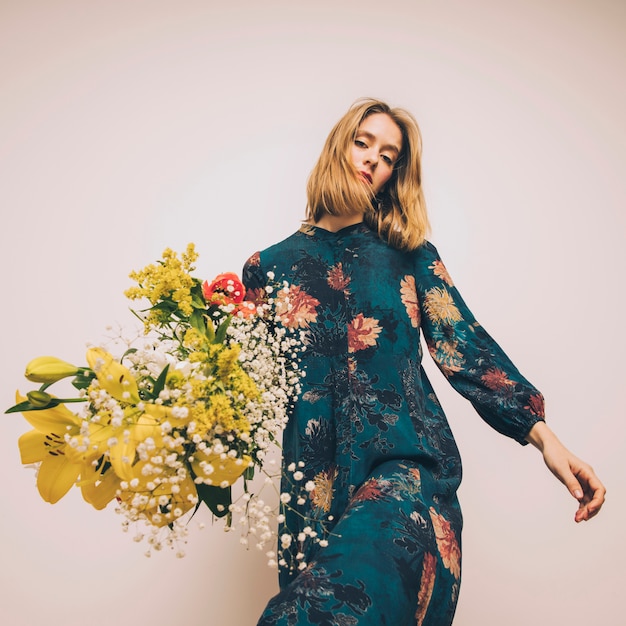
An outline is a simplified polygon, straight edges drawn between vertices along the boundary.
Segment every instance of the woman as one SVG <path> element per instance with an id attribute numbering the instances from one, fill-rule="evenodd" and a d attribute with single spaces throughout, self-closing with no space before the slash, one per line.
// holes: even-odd
<path id="1" fill-rule="evenodd" d="M 279 576 L 281 591 L 269 603 L 258 624 L 347 624 L 442 626 L 452 623 L 460 585 L 462 517 L 456 494 L 461 478 L 460 458 L 445 415 L 421 366 L 420 329 L 432 357 L 454 388 L 469 400 L 487 423 L 522 444 L 531 443 L 541 451 L 547 465 L 579 502 L 575 521 L 591 519 L 602 506 L 605 490 L 591 468 L 568 451 L 544 423 L 543 396 L 520 373 L 468 310 L 433 245 L 424 240 L 429 226 L 421 186 L 421 141 L 418 126 L 410 113 L 367 98 L 357 102 L 333 128 L 308 182 L 307 220 L 296 234 L 251 257 L 244 268 L 244 281 L 253 294 L 262 298 L 269 274 L 294 286 L 282 323 L 305 330 L 306 342 L 304 387 L 283 437 L 285 476 L 300 468 L 309 484 L 308 497 L 291 500 L 283 526 L 285 557 Z M 283 490 L 292 489 L 293 481 L 285 480 Z M 323 541 L 309 541 L 312 534 Z"/>

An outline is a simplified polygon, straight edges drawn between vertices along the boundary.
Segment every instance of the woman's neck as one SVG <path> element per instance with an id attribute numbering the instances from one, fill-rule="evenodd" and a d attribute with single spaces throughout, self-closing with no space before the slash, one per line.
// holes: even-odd
<path id="1" fill-rule="evenodd" d="M 316 226 L 332 232 L 336 232 L 346 227 L 363 222 L 363 216 L 360 212 L 355 214 L 338 216 L 327 214 L 323 215 L 318 221 L 313 223 Z"/>

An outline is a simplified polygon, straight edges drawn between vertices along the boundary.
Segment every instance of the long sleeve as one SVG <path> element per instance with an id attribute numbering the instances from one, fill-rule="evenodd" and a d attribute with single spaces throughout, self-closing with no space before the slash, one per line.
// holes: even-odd
<path id="1" fill-rule="evenodd" d="M 474 318 L 452 281 L 434 246 L 427 242 L 416 254 L 415 278 L 420 308 L 421 327 L 430 353 L 434 361 L 456 391 L 469 400 L 482 418 L 496 430 L 524 444 L 526 436 L 534 423 L 544 419 L 544 400 L 542 394 L 524 378 L 496 342 Z"/>

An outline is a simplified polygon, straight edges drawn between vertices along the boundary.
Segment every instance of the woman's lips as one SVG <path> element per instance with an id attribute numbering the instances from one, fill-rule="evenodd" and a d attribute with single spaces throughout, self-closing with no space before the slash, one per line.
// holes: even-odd
<path id="1" fill-rule="evenodd" d="M 360 175 L 371 185 L 373 181 L 371 175 L 368 173 L 363 171 L 359 171 Z"/>

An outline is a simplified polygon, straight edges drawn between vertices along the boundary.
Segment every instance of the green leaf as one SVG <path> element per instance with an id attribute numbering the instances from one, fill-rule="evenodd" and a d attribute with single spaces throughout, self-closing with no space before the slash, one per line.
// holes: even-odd
<path id="1" fill-rule="evenodd" d="M 227 330 L 231 322 L 232 316 L 228 315 L 226 319 L 220 324 L 215 334 L 215 338 L 213 343 L 219 344 L 223 343 L 226 336 Z"/>
<path id="2" fill-rule="evenodd" d="M 232 503 L 231 486 L 223 488 L 200 483 L 196 485 L 199 498 L 200 501 L 205 503 L 214 515 L 219 518 L 226 516 L 229 512 L 229 507 Z"/>
<path id="3" fill-rule="evenodd" d="M 197 309 L 206 310 L 206 302 L 203 295 L 202 290 L 201 284 L 195 285 L 191 290 L 192 302 L 192 306 Z"/>
<path id="4" fill-rule="evenodd" d="M 46 410 L 47 409 L 52 408 L 61 404 L 61 400 L 54 398 L 52 398 L 46 406 L 33 406 L 30 402 L 26 401 L 20 403 L 11 407 L 5 411 L 5 414 L 12 413 L 28 411 Z"/>
<path id="5" fill-rule="evenodd" d="M 153 389 L 153 396 L 155 400 L 159 395 L 164 388 L 169 368 L 169 364 L 167 364 L 158 377 L 154 384 Z"/>
<path id="6" fill-rule="evenodd" d="M 95 378 L 95 374 L 89 370 L 84 370 L 84 374 L 82 373 L 78 375 L 73 379 L 71 384 L 78 389 L 85 389 L 90 386 L 91 381 Z"/>
<path id="7" fill-rule="evenodd" d="M 166 313 L 170 314 L 174 312 L 178 309 L 178 304 L 170 300 L 161 300 L 156 304 L 152 306 L 149 310 L 162 311 Z"/>
<path id="8" fill-rule="evenodd" d="M 205 317 L 202 311 L 195 309 L 194 310 L 189 318 L 189 322 L 191 326 L 199 332 L 203 334 L 206 332 L 206 326 Z"/>

